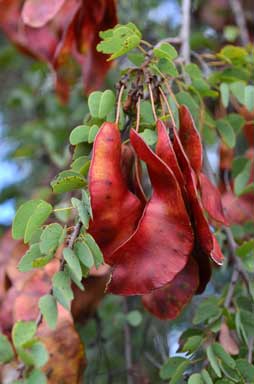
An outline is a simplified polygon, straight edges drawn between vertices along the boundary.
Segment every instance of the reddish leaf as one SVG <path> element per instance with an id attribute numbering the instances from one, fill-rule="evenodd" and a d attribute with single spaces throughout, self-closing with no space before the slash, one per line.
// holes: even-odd
<path id="1" fill-rule="evenodd" d="M 162 288 L 156 290 L 149 294 L 142 296 L 142 301 L 145 308 L 155 316 L 163 320 L 168 319 L 175 319 L 181 312 L 191 299 L 195 293 L 198 287 L 199 283 L 199 275 L 197 263 L 191 257 L 183 270 L 179 273 L 176 276 L 169 284 Z"/>
<path id="2" fill-rule="evenodd" d="M 183 175 L 178 163 L 168 132 L 164 124 L 160 119 L 156 123 L 157 132 L 158 134 L 158 138 L 156 148 L 156 152 L 159 157 L 165 162 L 172 171 L 174 174 L 181 188 L 184 188 L 184 182 Z"/>
<path id="3" fill-rule="evenodd" d="M 94 144 L 91 164 L 89 174 L 89 189 L 91 197 L 91 203 L 93 214 L 93 220 L 90 224 L 89 231 L 94 237 L 101 248 L 104 254 L 105 261 L 110 264 L 112 263 L 111 255 L 123 242 L 127 240 L 134 231 L 141 215 L 141 205 L 139 201 L 128 189 L 121 170 L 121 145 L 120 134 L 117 126 L 113 123 L 104 123 L 97 135 Z"/>
<path id="4" fill-rule="evenodd" d="M 224 260 L 224 256 L 223 255 L 219 244 L 214 234 L 213 237 L 213 249 L 211 253 L 211 257 L 218 265 L 222 265 Z"/>
<path id="5" fill-rule="evenodd" d="M 220 192 L 219 191 L 212 183 L 209 179 L 204 173 L 200 173 L 199 178 L 199 183 L 200 185 L 202 202 L 205 209 L 212 218 L 216 221 L 224 225 L 228 225 L 227 220 L 226 220 L 224 215 Z"/>
<path id="6" fill-rule="evenodd" d="M 203 152 L 201 140 L 200 135 L 196 127 L 193 119 L 191 114 L 189 110 L 184 104 L 179 107 L 179 118 L 180 122 L 179 137 L 182 144 L 184 150 L 190 162 L 191 166 L 197 175 L 199 173 L 202 167 L 203 156 Z"/>
<path id="7" fill-rule="evenodd" d="M 145 210 L 136 230 L 130 238 L 112 256 L 114 267 L 112 278 L 109 284 L 109 291 L 113 293 L 129 295 L 150 293 L 152 289 L 159 288 L 173 280 L 177 274 L 183 269 L 187 262 L 193 246 L 193 235 L 190 223 L 182 197 L 180 188 L 171 170 L 150 149 L 136 132 L 132 130 L 130 136 L 131 142 L 139 158 L 146 162 L 150 178 L 153 188 L 153 194 L 145 209 Z"/>
<path id="8" fill-rule="evenodd" d="M 199 269 L 199 285 L 196 291 L 196 294 L 202 294 L 205 289 L 207 285 L 211 278 L 212 272 L 212 270 L 210 260 L 208 256 L 203 251 L 199 246 L 198 242 L 196 245 L 195 243 L 195 248 L 193 251 L 192 255 L 193 257 L 197 262 Z"/>
<path id="9" fill-rule="evenodd" d="M 180 141 L 175 127 L 173 127 L 174 133 L 174 138 L 173 147 L 175 151 L 177 158 L 185 180 L 185 184 L 191 209 L 192 215 L 192 219 L 194 223 L 195 229 L 195 234 L 197 238 L 199 245 L 205 254 L 209 255 L 213 248 L 213 241 L 208 222 L 205 217 L 203 209 L 198 193 L 196 186 L 195 174 L 190 165 L 190 163 L 185 153 L 182 145 Z"/>
<path id="10" fill-rule="evenodd" d="M 26 0 L 23 7 L 21 15 L 24 23 L 29 26 L 36 28 L 44 26 L 48 22 L 55 17 L 57 13 L 63 5 L 66 0 Z"/>
<path id="11" fill-rule="evenodd" d="M 224 209 L 226 217 L 230 225 L 235 224 L 242 224 L 248 221 L 254 221 L 254 201 L 248 195 L 248 199 L 244 196 L 237 197 L 231 192 L 227 192 L 222 195 L 222 202 Z"/>

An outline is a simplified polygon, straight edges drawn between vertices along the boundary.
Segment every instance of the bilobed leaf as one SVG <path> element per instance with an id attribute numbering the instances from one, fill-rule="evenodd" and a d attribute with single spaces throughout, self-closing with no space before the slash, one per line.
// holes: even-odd
<path id="1" fill-rule="evenodd" d="M 85 233 L 84 240 L 85 242 L 89 248 L 93 255 L 95 267 L 98 268 L 104 261 L 103 255 L 99 247 L 92 236 L 91 235 L 87 233 L 86 235 Z"/>
<path id="2" fill-rule="evenodd" d="M 56 273 L 53 277 L 52 281 L 53 285 L 53 294 L 56 299 L 62 306 L 68 310 L 70 309 L 70 303 L 74 296 L 71 287 L 71 282 L 69 277 L 66 272 L 61 271 Z"/>
<path id="3" fill-rule="evenodd" d="M 40 248 L 39 243 L 35 243 L 34 245 L 33 243 L 25 254 L 21 259 L 18 265 L 18 268 L 20 272 L 27 272 L 33 269 L 34 268 L 33 263 L 36 259 L 40 258 L 42 255 Z"/>
<path id="4" fill-rule="evenodd" d="M 33 338 L 36 332 L 37 326 L 36 328 L 36 323 L 33 321 L 26 321 L 28 322 L 23 321 L 19 321 L 14 324 L 14 325 L 12 329 L 12 339 L 14 344 L 16 348 L 21 347 L 24 345 Z"/>
<path id="5" fill-rule="evenodd" d="M 55 329 L 57 322 L 57 314 L 58 316 L 57 306 L 55 298 L 52 295 L 49 294 L 42 296 L 39 301 L 39 306 L 40 310 L 48 325 L 51 329 Z"/>
<path id="6" fill-rule="evenodd" d="M 233 148 L 235 145 L 236 141 L 235 137 L 235 133 L 232 127 L 229 122 L 225 119 L 220 119 L 216 121 L 216 126 L 223 141 L 228 147 Z"/>
<path id="7" fill-rule="evenodd" d="M 108 30 L 104 32 L 100 32 L 100 36 L 103 40 L 97 46 L 97 50 L 106 54 L 112 54 L 108 60 L 112 60 L 125 54 L 131 50 L 139 45 L 141 38 L 141 33 L 133 23 L 129 23 L 125 25 L 117 25 L 112 29 Z"/>
<path id="8" fill-rule="evenodd" d="M 237 196 L 241 195 L 243 193 L 246 186 L 250 178 L 251 168 L 251 161 L 249 160 L 241 171 L 236 177 L 234 181 L 234 190 Z"/>
<path id="9" fill-rule="evenodd" d="M 72 249 L 68 248 L 64 248 L 63 253 L 64 259 L 72 272 L 75 276 L 78 281 L 81 281 L 82 277 L 82 272 L 81 267 L 79 261 L 79 259 Z"/>
<path id="10" fill-rule="evenodd" d="M 219 343 L 214 343 L 212 346 L 213 351 L 216 357 L 229 367 L 233 369 L 234 369 L 236 364 L 235 365 L 235 360 L 229 355 Z"/>
<path id="11" fill-rule="evenodd" d="M 102 92 L 98 91 L 95 91 L 90 94 L 88 98 L 88 104 L 89 110 L 92 116 L 95 117 L 99 117 L 99 113 L 100 101 L 102 96 Z"/>
<path id="12" fill-rule="evenodd" d="M 53 190 L 53 192 L 58 193 L 62 193 L 71 191 L 76 189 L 80 189 L 84 187 L 86 183 L 83 177 L 78 173 L 73 171 L 71 175 L 65 176 L 59 176 L 54 180 L 51 182 L 51 186 Z"/>
<path id="13" fill-rule="evenodd" d="M 89 132 L 88 139 L 88 143 L 93 143 L 97 133 L 98 133 L 99 128 L 98 126 L 94 124 L 94 125 L 91 126 Z"/>
<path id="14" fill-rule="evenodd" d="M 236 367 L 240 372 L 242 376 L 246 381 L 251 383 L 253 382 L 254 374 L 254 365 L 250 364 L 246 359 L 240 359 L 236 360 Z"/>
<path id="15" fill-rule="evenodd" d="M 38 205 L 40 204 L 41 200 L 30 200 L 19 207 L 14 218 L 12 228 L 12 235 L 14 239 L 20 239 L 24 237 L 25 233 L 26 226 L 29 219 Z"/>
<path id="16" fill-rule="evenodd" d="M 168 43 L 161 43 L 159 47 L 154 48 L 153 52 L 156 57 L 166 59 L 170 61 L 174 59 L 178 56 L 178 54 L 174 47 L 170 44 Z"/>
<path id="17" fill-rule="evenodd" d="M 201 302 L 196 310 L 193 322 L 196 325 L 211 319 L 219 317 L 222 312 L 221 308 L 219 308 L 217 299 L 213 297 L 211 297 Z"/>
<path id="18" fill-rule="evenodd" d="M 178 356 L 176 357 L 172 357 L 170 358 L 165 362 L 160 370 L 160 378 L 163 380 L 171 379 L 173 376 L 176 370 L 182 363 L 186 362 L 186 359 L 182 357 L 178 357 Z"/>
<path id="19" fill-rule="evenodd" d="M 71 200 L 73 207 L 77 209 L 80 219 L 85 228 L 87 229 L 89 225 L 90 217 L 89 213 L 86 206 L 85 205 L 82 201 L 76 198 L 72 198 Z"/>
<path id="20" fill-rule="evenodd" d="M 48 203 L 42 200 L 40 200 L 38 205 L 36 205 L 33 212 L 30 216 L 28 220 L 25 228 L 24 239 L 24 243 L 28 243 L 29 242 L 31 238 L 33 233 L 45 222 L 51 213 L 53 209 L 51 205 Z"/>
<path id="21" fill-rule="evenodd" d="M 47 384 L 47 378 L 46 376 L 41 370 L 37 369 L 33 369 L 31 373 L 29 375 L 26 380 L 26 384 Z"/>
<path id="22" fill-rule="evenodd" d="M 239 102 L 244 105 L 245 101 L 245 90 L 246 84 L 242 81 L 236 81 L 238 82 L 234 82 L 229 85 L 232 93 L 237 100 Z"/>
<path id="23" fill-rule="evenodd" d="M 191 375 L 188 380 L 188 384 L 204 384 L 202 377 L 200 373 L 195 373 Z"/>
<path id="24" fill-rule="evenodd" d="M 254 110 L 254 86 L 252 85 L 247 85 L 245 89 L 245 98 L 244 103 L 246 107 L 250 112 Z"/>
<path id="25" fill-rule="evenodd" d="M 157 135 L 155 131 L 150 129 L 145 129 L 141 134 L 140 132 L 140 136 L 143 138 L 147 145 L 151 146 L 155 144 L 157 140 Z"/>
<path id="26" fill-rule="evenodd" d="M 229 95 L 230 97 L 229 91 L 229 87 L 227 83 L 221 83 L 220 86 L 221 100 L 224 107 L 227 108 L 229 103 Z"/>
<path id="27" fill-rule="evenodd" d="M 204 382 L 204 384 L 213 384 L 213 382 L 210 375 L 206 369 L 202 369 L 201 374 L 202 378 Z"/>
<path id="28" fill-rule="evenodd" d="M 221 370 L 215 355 L 213 349 L 212 350 L 212 345 L 209 345 L 206 350 L 207 356 L 208 359 L 215 373 L 219 378 L 222 377 Z"/>
<path id="29" fill-rule="evenodd" d="M 0 363 L 6 363 L 12 360 L 14 356 L 13 348 L 12 348 L 11 344 L 8 339 L 4 334 L 0 333 Z"/>
<path id="30" fill-rule="evenodd" d="M 90 249 L 86 243 L 82 241 L 78 241 L 75 243 L 74 250 L 81 263 L 85 266 L 90 269 L 94 264 L 94 260 L 93 255 Z"/>
<path id="31" fill-rule="evenodd" d="M 76 145 L 83 142 L 87 142 L 90 128 L 90 126 L 86 125 L 80 125 L 73 129 L 71 133 L 69 138 L 70 142 L 72 145 Z"/>
<path id="32" fill-rule="evenodd" d="M 101 96 L 98 113 L 98 117 L 102 119 L 106 117 L 109 112 L 115 107 L 115 95 L 113 91 L 111 90 L 105 90 L 102 94 Z"/>
<path id="33" fill-rule="evenodd" d="M 199 335 L 196 335 L 189 337 L 184 345 L 182 349 L 185 352 L 190 352 L 192 353 L 198 349 L 202 343 L 203 339 L 203 337 Z"/>
<path id="34" fill-rule="evenodd" d="M 65 231 L 61 225 L 57 223 L 53 223 L 46 226 L 41 235 L 40 240 L 40 247 L 41 253 L 48 254 L 46 253 L 51 253 L 56 250 L 61 243 L 60 244 L 61 239 L 63 242 L 64 238 Z"/>

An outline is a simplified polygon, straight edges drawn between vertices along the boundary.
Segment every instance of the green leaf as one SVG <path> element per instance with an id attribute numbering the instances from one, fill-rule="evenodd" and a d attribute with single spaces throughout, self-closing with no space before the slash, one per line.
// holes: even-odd
<path id="1" fill-rule="evenodd" d="M 27 272 L 33 269 L 34 268 L 33 263 L 36 259 L 40 258 L 42 254 L 41 253 L 39 243 L 35 243 L 34 245 L 33 243 L 25 254 L 21 259 L 18 265 L 18 268 L 20 272 Z"/>
<path id="2" fill-rule="evenodd" d="M 84 242 L 78 241 L 75 243 L 74 250 L 80 261 L 83 265 L 90 269 L 94 264 L 94 258 L 92 253 L 90 249 L 86 243 Z"/>
<path id="3" fill-rule="evenodd" d="M 104 40 L 97 45 L 97 51 L 102 52 L 106 54 L 112 54 L 108 60 L 112 60 L 125 54 L 131 50 L 139 45 L 142 37 L 140 32 L 137 28 L 133 23 L 129 23 L 125 25 L 117 25 L 112 29 L 99 33 L 100 37 Z"/>
<path id="4" fill-rule="evenodd" d="M 76 198 L 72 198 L 71 201 L 73 207 L 77 209 L 80 219 L 85 228 L 88 229 L 90 220 L 90 215 L 86 205 L 80 200 Z"/>
<path id="5" fill-rule="evenodd" d="M 207 348 L 206 353 L 207 353 L 207 357 L 211 365 L 211 366 L 215 373 L 219 378 L 222 377 L 221 371 L 217 360 L 211 345 L 210 344 Z"/>
<path id="6" fill-rule="evenodd" d="M 38 205 L 35 207 L 33 212 L 30 216 L 28 220 L 25 228 L 24 239 L 24 243 L 28 243 L 29 242 L 31 238 L 33 233 L 44 223 L 52 212 L 53 208 L 50 204 L 42 200 L 40 200 Z"/>
<path id="7" fill-rule="evenodd" d="M 23 321 L 19 321 L 14 324 L 14 325 L 12 329 L 12 339 L 14 344 L 16 348 L 21 347 L 24 345 L 33 338 L 36 332 L 37 326 L 36 328 L 36 323 L 33 321 L 26 321 L 28 322 Z"/>
<path id="8" fill-rule="evenodd" d="M 229 367 L 233 369 L 234 369 L 236 364 L 235 365 L 235 360 L 229 355 L 219 343 L 214 343 L 212 346 L 213 351 L 217 358 Z"/>
<path id="9" fill-rule="evenodd" d="M 185 66 L 185 72 L 189 75 L 192 80 L 194 79 L 201 78 L 203 77 L 202 73 L 200 69 L 196 64 L 190 63 Z"/>
<path id="10" fill-rule="evenodd" d="M 254 107 L 254 86 L 252 85 L 247 85 L 245 89 L 245 95 L 244 104 L 248 110 L 249 112 L 253 111 Z"/>
<path id="11" fill-rule="evenodd" d="M 73 299 L 73 293 L 71 287 L 71 282 L 69 277 L 67 273 L 66 273 L 62 271 L 56 273 L 53 277 L 52 281 L 53 285 L 53 294 L 56 299 L 62 306 L 68 310 L 70 309 L 70 303 Z"/>
<path id="12" fill-rule="evenodd" d="M 203 380 L 205 384 L 213 384 L 213 382 L 210 375 L 206 369 L 202 369 L 201 374 Z"/>
<path id="13" fill-rule="evenodd" d="M 141 66 L 145 59 L 145 55 L 142 53 L 129 53 L 127 56 L 130 61 L 135 65 L 139 67 L 140 66 Z"/>
<path id="14" fill-rule="evenodd" d="M 78 281 L 81 281 L 82 277 L 82 272 L 78 257 L 77 256 L 72 249 L 68 248 L 64 248 L 63 253 L 64 258 L 68 265 L 72 273 Z"/>
<path id="15" fill-rule="evenodd" d="M 86 125 L 80 125 L 73 129 L 70 135 L 69 140 L 72 145 L 76 145 L 83 142 L 87 142 L 88 140 L 88 138 L 90 127 Z"/>
<path id="16" fill-rule="evenodd" d="M 96 125 L 92 125 L 89 131 L 88 142 L 89 143 L 93 143 L 96 136 L 99 130 L 99 127 Z"/>
<path id="17" fill-rule="evenodd" d="M 232 127 L 226 119 L 220 119 L 216 121 L 216 126 L 223 141 L 228 147 L 232 148 L 234 147 L 236 142 L 235 135 L 234 131 Z"/>
<path id="18" fill-rule="evenodd" d="M 38 369 L 34 369 L 29 375 L 27 379 L 25 384 L 47 384 L 47 380 L 46 376 L 43 372 Z"/>
<path id="19" fill-rule="evenodd" d="M 157 135 L 155 131 L 150 129 L 145 129 L 141 134 L 140 132 L 140 136 L 143 138 L 147 145 L 151 146 L 155 144 L 157 141 Z"/>
<path id="20" fill-rule="evenodd" d="M 85 234 L 84 239 L 85 243 L 87 244 L 89 248 L 92 253 L 94 259 L 95 267 L 98 268 L 104 261 L 103 255 L 99 247 L 92 236 L 89 234 Z"/>
<path id="21" fill-rule="evenodd" d="M 44 345 L 40 341 L 36 341 L 36 342 L 32 344 L 32 346 L 28 348 L 24 348 L 22 347 L 17 349 L 18 354 L 20 358 L 26 365 L 30 365 L 39 368 L 45 365 L 48 360 L 49 356 L 47 351 Z"/>
<path id="22" fill-rule="evenodd" d="M 100 99 L 101 101 L 102 92 L 98 91 L 95 91 L 90 94 L 88 98 L 88 105 L 90 113 L 93 117 L 98 117 L 99 113 Z"/>
<path id="23" fill-rule="evenodd" d="M 223 30 L 223 34 L 224 38 L 230 42 L 234 42 L 239 35 L 239 28 L 233 25 L 227 25 L 229 26 L 225 26 Z"/>
<path id="24" fill-rule="evenodd" d="M 159 71 L 163 73 L 164 74 L 168 75 L 172 77 L 176 77 L 178 76 L 178 72 L 175 65 L 172 61 L 161 58 L 159 61 L 158 65 Z"/>
<path id="25" fill-rule="evenodd" d="M 202 378 L 201 374 L 197 373 L 195 373 L 191 375 L 188 380 L 188 384 L 204 384 L 204 382 Z"/>
<path id="26" fill-rule="evenodd" d="M 221 309 L 218 305 L 218 301 L 217 299 L 213 297 L 209 297 L 209 298 L 201 302 L 196 311 L 195 314 L 193 321 L 194 324 L 199 324 L 208 320 L 215 319 L 213 318 L 218 318 L 222 313 Z"/>
<path id="27" fill-rule="evenodd" d="M 142 321 L 142 314 L 137 310 L 133 310 L 129 312 L 128 313 L 126 317 L 126 318 L 128 322 L 131 326 L 136 327 L 140 325 Z"/>
<path id="28" fill-rule="evenodd" d="M 54 252 L 58 247 L 64 240 L 65 236 L 65 231 L 60 224 L 56 223 L 53 223 L 46 226 L 41 235 L 40 240 L 40 248 L 41 252 L 45 254 Z"/>
<path id="29" fill-rule="evenodd" d="M 234 190 L 236 194 L 236 195 L 241 196 L 239 195 L 243 194 L 245 188 L 250 178 L 251 170 L 251 162 L 249 159 L 245 165 L 241 172 L 238 174 L 234 180 Z"/>
<path id="30" fill-rule="evenodd" d="M 247 55 L 247 51 L 244 48 L 232 45 L 228 45 L 224 47 L 223 47 L 219 53 L 218 56 L 225 59 L 230 62 L 238 64 L 239 63 L 243 62 L 243 58 L 244 60 Z"/>
<path id="31" fill-rule="evenodd" d="M 178 356 L 176 357 L 172 357 L 167 360 L 163 365 L 160 370 L 160 377 L 162 380 L 166 380 L 172 378 L 176 370 L 182 363 L 186 362 L 186 359 L 182 357 L 178 357 Z"/>
<path id="32" fill-rule="evenodd" d="M 158 58 L 162 58 L 166 59 L 170 61 L 174 59 L 178 56 L 178 54 L 176 50 L 171 44 L 167 43 L 161 43 L 159 47 L 154 48 L 153 51 L 154 55 Z"/>
<path id="33" fill-rule="evenodd" d="M 237 360 L 236 361 L 236 367 L 239 371 L 242 376 L 246 381 L 246 382 L 253 383 L 254 373 L 254 366 L 244 359 L 239 359 Z"/>
<path id="34" fill-rule="evenodd" d="M 48 294 L 43 296 L 42 296 L 39 301 L 39 308 L 48 325 L 51 329 L 55 329 L 56 328 L 58 312 L 57 309 L 57 304 L 55 299 L 52 295 Z"/>
<path id="35" fill-rule="evenodd" d="M 154 124 L 154 118 L 152 110 L 151 103 L 150 102 L 146 100 L 144 101 L 142 100 L 140 104 L 140 108 L 141 122 L 144 122 L 150 124 Z"/>
<path id="36" fill-rule="evenodd" d="M 32 261 L 32 267 L 35 268 L 41 268 L 48 264 L 53 258 L 54 254 L 52 253 L 46 256 L 39 257 Z"/>
<path id="37" fill-rule="evenodd" d="M 235 113 L 231 113 L 227 115 L 226 118 L 227 119 L 229 123 L 232 127 L 234 129 L 235 135 L 239 134 L 241 130 L 244 127 L 245 123 L 245 119 L 240 115 Z"/>
<path id="38" fill-rule="evenodd" d="M 13 350 L 11 344 L 8 339 L 4 334 L 0 333 L 0 363 L 6 363 L 10 361 L 14 358 L 14 355 Z"/>
<path id="39" fill-rule="evenodd" d="M 234 82 L 229 85 L 230 87 L 230 89 L 233 95 L 237 100 L 239 102 L 242 104 L 246 103 L 245 102 L 245 88 L 246 84 L 242 81 L 238 81 Z"/>
<path id="40" fill-rule="evenodd" d="M 250 252 L 253 252 L 254 248 L 254 239 L 250 239 L 252 240 L 246 241 L 240 246 L 236 249 L 236 254 L 241 257 L 243 258 L 247 256 Z"/>
<path id="41" fill-rule="evenodd" d="M 83 175 L 84 177 L 84 167 L 85 165 L 88 161 L 88 157 L 86 156 L 81 156 L 79 157 L 71 163 L 71 167 L 74 171 L 79 173 Z"/>
<path id="42" fill-rule="evenodd" d="M 24 237 L 27 224 L 28 221 L 31 216 L 38 205 L 40 204 L 41 200 L 31 200 L 21 205 L 18 209 L 15 216 L 12 227 L 12 237 L 15 239 L 21 239 Z"/>
<path id="43" fill-rule="evenodd" d="M 103 119 L 107 116 L 109 112 L 114 109 L 116 100 L 115 99 L 115 95 L 113 91 L 111 90 L 105 90 L 102 94 L 101 96 L 98 113 L 98 117 L 102 119 Z"/>
<path id="44" fill-rule="evenodd" d="M 62 175 L 58 176 L 56 179 L 51 182 L 51 186 L 53 190 L 53 192 L 57 193 L 61 193 L 68 192 L 73 190 L 80 189 L 84 187 L 86 183 L 83 177 L 79 174 L 73 171 L 73 174 L 68 176 L 63 177 Z"/>
<path id="45" fill-rule="evenodd" d="M 184 361 L 176 368 L 176 370 L 173 375 L 171 379 L 170 384 L 178 384 L 180 379 L 182 379 L 184 372 L 186 371 L 190 364 L 190 361 L 188 360 Z"/>
<path id="46" fill-rule="evenodd" d="M 233 161 L 232 168 L 232 174 L 233 178 L 236 178 L 237 175 L 241 173 L 241 172 L 245 166 L 249 161 L 246 157 L 235 157 Z"/>
<path id="47" fill-rule="evenodd" d="M 203 337 L 199 335 L 195 335 L 188 338 L 182 349 L 185 352 L 190 352 L 192 353 L 198 349 L 202 343 L 203 339 Z"/>
<path id="48" fill-rule="evenodd" d="M 229 104 L 229 95 L 230 97 L 229 91 L 229 87 L 227 83 L 221 83 L 220 86 L 221 100 L 224 107 L 227 108 Z"/>

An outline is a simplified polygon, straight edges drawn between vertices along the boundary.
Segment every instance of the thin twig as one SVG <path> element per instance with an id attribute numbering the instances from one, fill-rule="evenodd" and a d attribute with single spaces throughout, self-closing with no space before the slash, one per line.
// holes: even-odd
<path id="1" fill-rule="evenodd" d="M 157 121 L 158 117 L 157 119 L 157 116 L 155 108 L 154 100 L 152 90 L 151 85 L 152 84 L 148 83 L 148 87 L 151 101 L 152 110 L 155 121 Z"/>
<path id="2" fill-rule="evenodd" d="M 132 353 L 131 334 L 129 324 L 125 321 L 124 328 L 124 340 L 125 358 L 127 374 L 127 384 L 134 384 L 133 377 L 132 378 L 133 370 Z M 123 309 L 125 314 L 129 313 L 128 312 L 128 307 L 127 298 L 124 298 L 123 303 Z"/>
<path id="3" fill-rule="evenodd" d="M 191 12 L 191 0 L 183 0 L 182 3 L 182 20 L 181 33 L 180 33 L 182 45 L 181 46 L 181 55 L 186 63 L 190 63 L 190 46 L 189 42 L 190 36 L 190 32 Z"/>
<path id="4" fill-rule="evenodd" d="M 238 0 L 229 0 L 230 5 L 235 18 L 236 23 L 239 29 L 239 30 L 241 41 L 243 45 L 248 45 L 246 44 L 250 43 L 250 40 L 246 23 L 246 21 L 244 13 L 241 2 Z"/>
<path id="5" fill-rule="evenodd" d="M 176 129 L 176 123 L 174 118 L 173 113 L 171 109 L 168 101 L 161 87 L 159 87 L 159 90 L 163 98 L 168 110 L 170 117 L 172 121 L 172 123 Z"/>
<path id="6" fill-rule="evenodd" d="M 122 95 L 125 87 L 126 86 L 122 85 L 119 92 L 117 104 L 116 116 L 115 123 L 117 124 L 119 123 L 120 115 L 121 105 Z"/>
<path id="7" fill-rule="evenodd" d="M 81 221 L 78 221 L 76 225 L 75 225 L 72 233 L 67 242 L 67 247 L 72 249 L 74 245 L 74 243 L 76 239 L 79 235 L 82 225 Z M 26 364 L 22 363 L 18 366 L 19 375 L 19 379 L 23 378 L 24 373 L 26 368 Z M 43 316 L 41 311 L 40 310 L 35 322 L 37 330 L 38 328 L 41 324 L 43 320 Z M 61 257 L 61 259 L 59 267 L 58 272 L 62 271 L 64 268 L 65 261 L 63 257 Z M 52 295 L 53 291 L 53 290 L 52 286 L 51 288 L 48 293 L 48 294 Z"/>

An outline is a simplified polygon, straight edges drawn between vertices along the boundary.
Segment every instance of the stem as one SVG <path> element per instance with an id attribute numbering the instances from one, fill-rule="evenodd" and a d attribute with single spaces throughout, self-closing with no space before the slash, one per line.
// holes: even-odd
<path id="1" fill-rule="evenodd" d="M 171 119 L 174 126 L 175 127 L 176 127 L 176 123 L 174 118 L 173 113 L 171 109 L 166 96 L 163 91 L 161 87 L 159 87 L 159 90 L 163 98 L 166 105 Z"/>
<path id="2" fill-rule="evenodd" d="M 155 121 L 157 121 L 158 117 L 157 119 L 157 115 L 156 113 L 154 101 L 153 96 L 151 85 L 152 84 L 148 83 L 148 87 L 151 101 L 151 103 L 153 114 Z"/>
<path id="3" fill-rule="evenodd" d="M 191 4 L 191 0 L 183 0 L 182 3 L 182 21 L 181 34 L 180 32 L 182 42 L 181 49 L 181 55 L 186 63 L 190 63 L 190 46 L 189 42 L 190 34 L 190 24 Z"/>
<path id="4" fill-rule="evenodd" d="M 67 247 L 72 249 L 74 245 L 74 243 L 76 239 L 79 235 L 82 225 L 81 221 L 78 221 L 76 225 L 75 225 L 72 233 L 68 241 L 67 242 Z M 19 379 L 22 379 L 26 368 L 26 365 L 23 363 L 21 363 L 18 368 L 19 374 Z M 35 322 L 37 329 L 41 324 L 43 320 L 43 316 L 41 311 L 39 311 L 39 313 L 35 321 Z M 61 257 L 61 259 L 58 271 L 59 272 L 63 270 L 65 262 L 63 257 Z M 53 291 L 53 288 L 51 287 L 48 293 L 48 294 L 52 295 Z"/>
<path id="5" fill-rule="evenodd" d="M 122 95 L 125 87 L 126 86 L 122 85 L 119 92 L 117 104 L 117 108 L 116 115 L 115 124 L 117 124 L 118 125 L 120 117 L 121 103 Z"/>
<path id="6" fill-rule="evenodd" d="M 141 100 L 139 96 L 138 99 L 136 106 L 137 112 L 136 127 L 135 129 L 137 133 L 139 131 L 140 119 L 140 102 Z"/>
<path id="7" fill-rule="evenodd" d="M 235 18 L 236 23 L 239 29 L 241 41 L 243 45 L 246 45 L 250 43 L 250 41 L 247 27 L 245 18 L 244 13 L 241 2 L 238 0 L 229 0 L 230 5 Z"/>

